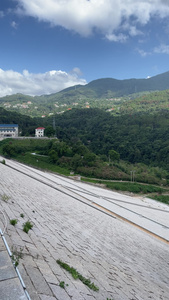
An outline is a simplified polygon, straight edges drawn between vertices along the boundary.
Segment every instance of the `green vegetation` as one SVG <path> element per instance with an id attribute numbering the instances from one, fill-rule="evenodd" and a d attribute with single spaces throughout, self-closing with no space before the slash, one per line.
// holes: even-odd
<path id="1" fill-rule="evenodd" d="M 8 111 L 1 107 L 0 108 L 0 124 L 18 124 L 19 128 L 19 131 L 20 135 L 25 136 L 34 136 L 35 134 L 35 129 L 36 127 L 44 125 L 42 124 L 43 120 L 40 118 L 31 118 L 30 116 L 26 115 L 19 114 L 17 109 L 17 112 L 13 111 Z M 2 103 L 1 104 L 2 106 Z"/>
<path id="2" fill-rule="evenodd" d="M 10 222 L 11 225 L 15 226 L 17 224 L 18 220 L 16 219 L 11 219 Z"/>
<path id="3" fill-rule="evenodd" d="M 61 288 L 65 288 L 65 283 L 66 282 L 62 281 L 59 283 L 59 285 Z"/>
<path id="4" fill-rule="evenodd" d="M 1 199 L 5 202 L 7 202 L 10 198 L 8 195 L 4 194 L 2 196 L 1 194 Z"/>
<path id="5" fill-rule="evenodd" d="M 17 94 L 0 98 L 0 106 L 8 110 L 33 117 L 52 116 L 55 114 L 61 114 L 66 111 L 75 108 L 81 109 L 82 108 L 97 108 L 105 110 L 109 110 L 117 115 L 123 113 L 132 113 L 134 108 L 138 111 L 143 111 L 147 112 L 147 108 L 153 110 L 154 110 L 154 104 L 150 103 L 149 107 L 149 101 L 146 97 L 154 91 L 161 91 L 169 89 L 169 72 L 167 72 L 148 79 L 138 79 L 118 80 L 110 78 L 107 78 L 95 80 L 84 86 L 79 85 L 75 87 L 71 87 L 54 94 L 32 97 L 27 95 Z M 166 101 L 161 101 L 161 96 L 157 104 L 155 102 L 155 110 L 164 109 L 169 109 Z M 141 103 L 138 105 L 133 104 L 133 100 L 129 102 L 130 99 L 134 99 L 141 96 L 146 98 L 141 99 Z M 26 127 L 31 126 L 26 121 Z M 21 124 L 18 125 L 22 128 Z M 27 121 L 30 122 L 29 118 Z"/>
<path id="6" fill-rule="evenodd" d="M 65 289 L 65 283 L 64 281 L 61 281 L 59 284 L 60 287 L 64 289 Z M 69 285 L 67 284 L 66 284 L 67 287 Z"/>
<path id="7" fill-rule="evenodd" d="M 151 198 L 158 201 L 169 205 L 169 195 L 153 195 L 155 196 L 150 196 L 150 198 Z"/>
<path id="8" fill-rule="evenodd" d="M 129 182 L 116 182 L 97 180 L 85 178 L 82 178 L 82 181 L 89 182 L 97 184 L 101 184 L 110 189 L 115 190 L 122 191 L 126 191 L 134 193 L 140 193 L 144 194 L 153 193 L 157 193 L 161 194 L 161 193 L 166 191 L 166 190 L 160 187 L 155 186 L 151 185 L 146 185 L 137 183 Z"/>
<path id="9" fill-rule="evenodd" d="M 23 258 L 23 252 L 22 254 L 23 250 L 21 247 L 19 252 L 17 249 L 13 249 L 13 246 L 12 249 L 12 254 L 11 258 L 13 263 L 15 267 L 16 268 L 19 264 L 19 260 Z"/>
<path id="10" fill-rule="evenodd" d="M 161 193 L 166 190 L 159 187 L 157 187 L 150 185 L 146 185 L 135 183 L 116 182 L 115 182 L 106 182 L 106 187 L 107 187 L 114 190 L 128 191 L 134 193 L 141 193 L 145 194 L 150 193 Z"/>
<path id="11" fill-rule="evenodd" d="M 76 174 L 80 174 L 85 177 L 96 178 L 107 180 L 116 180 L 131 181 L 131 170 L 133 170 L 135 176 L 134 180 L 138 182 L 161 185 L 159 184 L 167 185 L 169 176 L 167 171 L 163 170 L 162 168 L 150 166 L 149 167 L 144 164 L 139 163 L 131 164 L 125 161 L 119 159 L 119 154 L 112 149 L 109 153 L 112 154 L 111 159 L 105 155 L 97 155 L 88 149 L 89 148 L 79 141 L 75 143 L 73 141 L 68 143 L 55 139 L 50 140 L 32 139 L 15 140 L 11 139 L 6 139 L 0 143 L 0 153 L 9 157 L 14 158 L 23 163 L 34 166 L 41 169 L 51 170 L 50 171 L 69 176 L 72 170 Z"/>
<path id="12" fill-rule="evenodd" d="M 24 218 L 24 214 L 22 213 L 21 212 L 20 217 Z"/>
<path id="13" fill-rule="evenodd" d="M 114 110 L 114 115 L 97 108 L 81 109 L 73 109 L 62 114 L 43 119 L 24 117 L 14 112 L 6 111 L 0 107 L 0 122 L 8 123 L 9 120 L 14 123 L 18 123 L 24 135 L 33 134 L 36 126 L 42 126 L 46 128 L 46 134 L 53 138 L 39 139 L 28 138 L 20 139 L 6 139 L 0 142 L 0 154 L 8 158 L 13 158 L 19 161 L 37 168 L 44 169 L 68 176 L 71 174 L 78 174 L 84 177 L 106 181 L 106 187 L 114 189 L 127 190 L 137 193 L 151 193 L 143 189 L 143 184 L 140 188 L 136 183 L 152 184 L 167 188 L 169 184 L 169 136 L 168 129 L 169 125 L 168 102 L 169 91 L 166 91 L 142 94 L 136 100 L 129 100 L 129 96 L 123 102 L 118 98 L 114 99 L 120 109 Z M 63 96 L 65 92 L 71 95 L 80 91 L 82 87 L 76 87 L 76 90 L 71 88 L 63 92 L 58 93 L 59 97 L 58 103 L 63 103 Z M 95 90 L 95 94 L 103 92 L 102 87 L 98 88 L 98 82 L 93 82 L 88 86 Z M 51 95 L 43 97 L 43 103 L 47 103 L 47 100 L 55 101 L 55 95 Z M 123 181 L 120 186 L 114 185 L 109 181 Z M 132 186 L 128 184 L 123 185 L 125 181 L 134 183 Z M 17 95 L 17 101 L 23 97 Z M 104 81 L 105 86 L 109 87 L 109 84 Z M 95 101 L 102 101 L 95 98 Z M 125 109 L 121 109 L 122 105 Z"/>
<path id="14" fill-rule="evenodd" d="M 24 223 L 23 226 L 23 231 L 26 233 L 28 233 L 31 228 L 32 230 L 33 224 L 30 223 L 32 222 L 28 221 Z"/>
<path id="15" fill-rule="evenodd" d="M 62 260 L 57 260 L 57 263 L 63 268 L 71 274 L 74 279 L 78 279 L 80 280 L 91 289 L 95 291 L 98 291 L 99 289 L 98 287 L 93 284 L 95 283 L 91 283 L 90 279 L 87 279 L 78 272 L 75 268 L 71 267 L 67 264 L 61 261 Z"/>

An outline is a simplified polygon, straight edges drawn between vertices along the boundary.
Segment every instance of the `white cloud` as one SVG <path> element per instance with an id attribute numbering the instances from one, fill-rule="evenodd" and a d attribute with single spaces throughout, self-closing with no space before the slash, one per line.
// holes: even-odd
<path id="1" fill-rule="evenodd" d="M 154 53 L 165 54 L 169 54 L 169 45 L 163 44 L 155 48 L 154 49 Z"/>
<path id="2" fill-rule="evenodd" d="M 125 42 L 127 40 L 127 36 L 121 33 L 117 35 L 113 34 L 107 34 L 106 37 L 109 41 L 120 42 Z"/>
<path id="3" fill-rule="evenodd" d="M 46 1 L 42 0 L 17 0 L 18 4 L 17 12 L 26 15 L 34 17 L 41 21 L 47 22 L 54 26 L 61 26 L 69 30 L 72 30 L 80 35 L 87 36 L 91 34 L 96 30 L 100 32 L 109 39 L 113 41 L 124 41 L 122 37 L 127 35 L 132 36 L 138 35 L 141 32 L 139 28 L 147 24 L 153 16 L 160 18 L 164 18 L 169 16 L 169 0 L 89 0 L 50 0 Z"/>
<path id="4" fill-rule="evenodd" d="M 2 11 L 0 11 L 0 18 L 3 18 L 4 16 L 4 12 Z"/>
<path id="5" fill-rule="evenodd" d="M 151 52 L 148 52 L 142 49 L 137 48 L 136 51 L 143 57 L 147 57 L 145 56 L 151 55 Z"/>
<path id="6" fill-rule="evenodd" d="M 15 21 L 13 21 L 12 20 L 11 25 L 14 29 L 17 29 L 18 25 Z"/>
<path id="7" fill-rule="evenodd" d="M 35 74 L 31 73 L 30 74 L 28 70 L 24 70 L 23 73 L 19 73 L 12 70 L 5 71 L 0 68 L 0 97 L 17 93 L 20 93 L 30 95 L 38 95 L 54 93 L 66 88 L 72 86 L 80 84 L 83 85 L 87 83 L 85 79 L 80 79 L 77 74 L 78 67 L 75 73 L 74 71 L 69 73 L 59 70 L 60 71 L 53 70 L 45 73 L 41 73 Z"/>

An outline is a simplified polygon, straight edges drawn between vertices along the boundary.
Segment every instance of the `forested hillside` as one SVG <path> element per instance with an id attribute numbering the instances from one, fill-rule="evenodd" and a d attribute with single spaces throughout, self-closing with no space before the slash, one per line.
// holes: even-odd
<path id="1" fill-rule="evenodd" d="M 55 124 L 55 130 L 51 130 L 51 134 L 71 145 L 75 144 L 79 141 L 95 154 L 105 156 L 105 159 L 108 158 L 110 150 L 114 150 L 119 154 L 121 159 L 134 163 L 144 163 L 148 165 L 163 167 L 169 171 L 169 115 L 168 111 L 161 111 L 158 113 L 151 114 L 147 113 L 142 114 L 138 113 L 115 116 L 109 113 L 99 109 L 73 109 L 61 115 L 57 115 L 43 119 L 32 118 L 23 116 L 13 112 L 6 112 L 4 109 L 0 108 L 0 123 L 14 123 L 18 124 L 21 135 L 27 135 L 34 136 L 35 128 L 38 126 L 45 126 L 47 135 L 50 131 Z"/>
<path id="2" fill-rule="evenodd" d="M 32 97 L 27 95 L 18 94 L 2 97 L 0 99 L 0 106 L 10 111 L 15 111 L 25 115 L 28 115 L 32 117 L 47 117 L 54 114 L 61 114 L 73 108 L 99 108 L 105 111 L 110 111 L 114 114 L 131 113 L 138 111 L 156 111 L 165 109 L 169 110 L 168 100 L 169 96 L 169 93 L 167 89 L 169 89 L 169 72 L 167 72 L 147 79 L 135 79 L 119 80 L 111 78 L 107 78 L 95 80 L 83 86 L 74 86 L 53 94 Z"/>
<path id="3" fill-rule="evenodd" d="M 167 112 L 152 114 L 141 114 L 125 115 L 117 117 L 97 109 L 81 110 L 74 109 L 74 110 L 68 112 L 61 116 L 57 116 L 56 121 L 56 135 L 67 142 L 72 141 L 76 142 L 79 138 L 94 154 L 107 155 L 112 148 L 119 153 L 121 159 L 126 160 L 133 163 L 138 162 L 142 162 L 146 164 L 150 164 L 163 167 L 169 169 L 169 113 Z"/>
<path id="4" fill-rule="evenodd" d="M 20 135 L 33 135 L 35 132 L 35 128 L 39 126 L 42 126 L 42 119 L 34 118 L 20 114 L 16 112 L 8 111 L 0 107 L 0 124 L 18 124 L 19 128 Z"/>

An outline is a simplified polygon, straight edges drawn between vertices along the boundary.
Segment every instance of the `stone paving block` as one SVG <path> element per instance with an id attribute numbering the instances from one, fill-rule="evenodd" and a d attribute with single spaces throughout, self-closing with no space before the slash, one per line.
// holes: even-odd
<path id="1" fill-rule="evenodd" d="M 22 287 L 18 278 L 14 278 L 12 279 L 8 279 L 4 281 L 0 281 L 0 299 L 3 300 L 27 300 L 27 298 Z"/>
<path id="2" fill-rule="evenodd" d="M 26 233 L 21 229 L 18 229 L 17 231 L 23 242 L 27 242 L 28 243 L 33 244 L 33 243 L 30 236 L 30 232 Z"/>
<path id="3" fill-rule="evenodd" d="M 32 283 L 32 282 L 25 269 L 22 263 L 19 263 L 19 264 L 18 268 L 23 280 L 27 290 L 31 299 L 32 300 L 40 300 L 39 296 L 33 284 Z"/>
<path id="4" fill-rule="evenodd" d="M 20 248 L 24 248 L 25 244 L 18 233 L 15 231 L 13 233 L 12 231 L 11 238 L 12 245 L 16 246 L 17 248 L 22 247 Z"/>
<path id="5" fill-rule="evenodd" d="M 26 271 L 31 279 L 32 283 L 34 286 L 38 294 L 42 294 L 44 293 L 46 295 L 52 296 L 52 293 L 50 288 L 49 287 L 49 286 L 42 275 L 38 268 L 32 267 L 28 265 L 25 265 L 25 267 Z"/>
<path id="6" fill-rule="evenodd" d="M 45 295 L 39 295 L 40 299 L 43 300 L 56 300 L 56 297 L 49 296 Z M 80 300 L 79 298 L 78 300 Z"/>
<path id="7" fill-rule="evenodd" d="M 43 276 L 47 282 L 48 283 L 55 284 L 59 284 L 59 282 L 55 275 L 54 274 L 49 266 L 44 260 L 40 259 L 36 259 L 35 262 L 38 267 L 40 271 L 43 275 Z"/>
<path id="8" fill-rule="evenodd" d="M 56 285 L 50 284 L 50 288 L 52 289 L 53 293 L 56 298 L 56 299 L 60 300 L 62 299 L 67 300 L 71 300 L 71 298 L 67 293 L 65 290 L 65 289 L 62 288 L 58 285 Z"/>
<path id="9" fill-rule="evenodd" d="M 0 254 L 0 280 L 11 279 L 9 278 L 14 278 L 16 277 L 16 273 L 11 261 L 11 260 L 7 252 L 8 251 L 1 251 Z"/>
<path id="10" fill-rule="evenodd" d="M 34 258 L 38 258 L 39 256 L 39 249 L 37 249 L 37 248 L 34 244 L 26 243 L 25 241 L 25 248 L 27 251 L 28 255 L 29 255 Z"/>
<path id="11" fill-rule="evenodd" d="M 68 294 L 71 298 L 72 299 L 84 300 L 84 296 L 83 298 L 76 286 L 76 281 L 73 280 L 73 283 L 72 280 L 74 278 L 69 277 L 71 278 L 68 277 L 64 279 L 65 283 L 65 288 Z"/>
<path id="12" fill-rule="evenodd" d="M 0 251 L 2 251 L 6 250 L 6 248 L 3 241 L 1 237 L 0 238 Z M 1 227 L 0 226 L 0 228 L 1 228 Z"/>

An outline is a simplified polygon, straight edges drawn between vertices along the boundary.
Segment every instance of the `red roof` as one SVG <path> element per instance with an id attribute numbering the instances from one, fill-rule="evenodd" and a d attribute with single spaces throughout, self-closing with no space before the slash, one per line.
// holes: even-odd
<path id="1" fill-rule="evenodd" d="M 40 129 L 46 129 L 43 127 L 40 127 L 36 128 L 37 130 Z"/>

